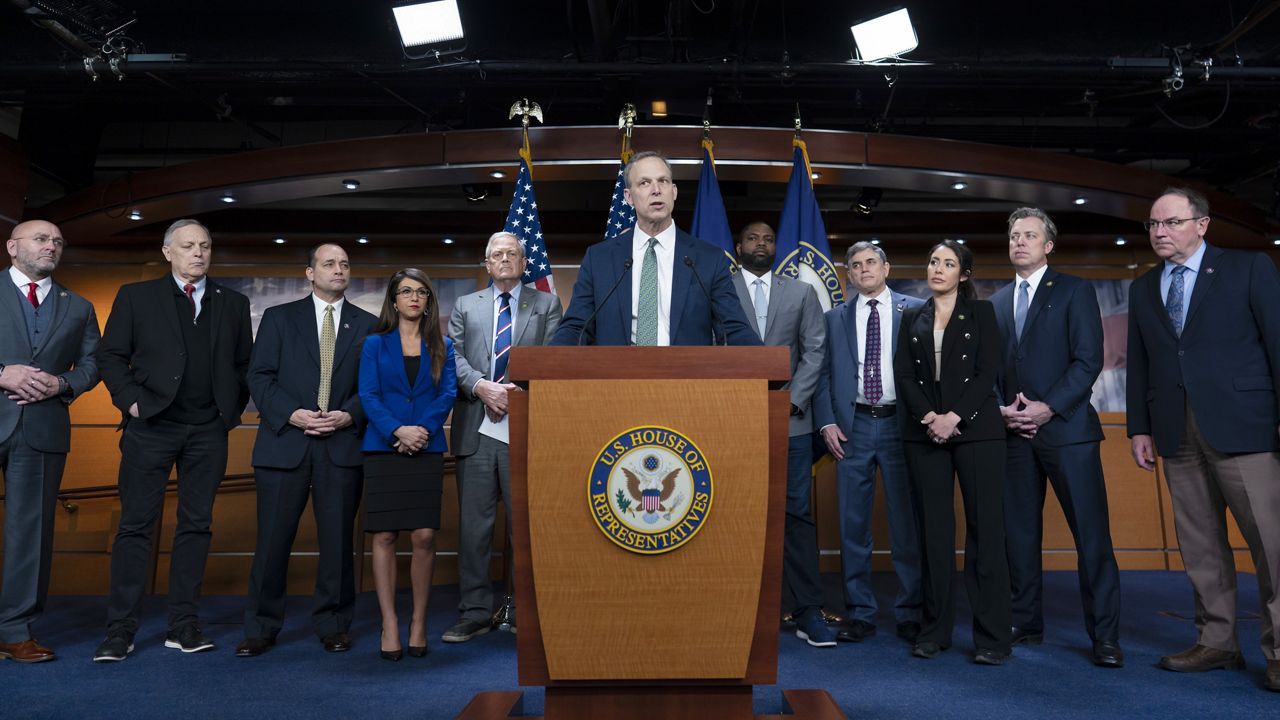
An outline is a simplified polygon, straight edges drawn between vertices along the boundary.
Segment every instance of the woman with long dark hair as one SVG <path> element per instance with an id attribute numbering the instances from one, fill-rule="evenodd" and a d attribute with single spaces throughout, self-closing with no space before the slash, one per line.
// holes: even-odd
<path id="1" fill-rule="evenodd" d="M 974 663 L 1000 665 L 1010 656 L 1012 616 L 1002 508 L 1006 434 L 994 390 L 1001 354 L 1001 341 L 992 304 L 977 299 L 972 283 L 973 255 L 963 244 L 945 239 L 930 251 L 926 275 L 932 296 L 924 305 L 904 313 L 894 362 L 896 387 L 907 412 L 902 414 L 904 448 L 921 537 L 924 600 L 922 628 L 912 652 L 916 657 L 931 658 L 951 645 L 955 610 L 952 582 L 955 555 L 954 488 L 958 477 L 966 517 L 965 582 L 973 612 Z"/>
<path id="2" fill-rule="evenodd" d="M 372 570 L 382 621 L 380 657 L 397 662 L 402 656 L 395 601 L 396 577 L 396 542 L 400 531 L 411 532 L 412 556 L 411 562 L 412 612 L 409 634 L 409 656 L 421 657 L 427 654 L 426 611 L 435 556 L 434 534 L 440 523 L 444 451 L 448 449 L 442 427 L 456 396 L 456 368 L 452 341 L 441 334 L 438 302 L 428 275 L 414 267 L 395 272 L 389 280 L 378 324 L 364 342 L 359 375 L 359 394 L 369 423 L 364 438 L 365 532 L 373 533 Z"/>

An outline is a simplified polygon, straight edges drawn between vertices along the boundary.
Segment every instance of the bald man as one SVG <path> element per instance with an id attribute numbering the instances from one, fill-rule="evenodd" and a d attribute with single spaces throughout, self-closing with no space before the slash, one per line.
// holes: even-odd
<path id="1" fill-rule="evenodd" d="M 32 626 L 43 610 L 49 584 L 56 499 L 70 445 L 69 404 L 98 383 L 100 377 L 94 356 L 100 336 L 95 310 L 89 302 L 56 283 L 51 276 L 60 261 L 65 242 L 59 229 L 47 221 L 31 221 L 16 225 L 5 244 L 11 261 L 6 274 L 8 290 L 0 287 L 0 444 L 0 471 L 3 475 L 5 506 L 3 582 L 0 586 L 0 656 L 25 664 L 54 660 L 54 651 L 39 644 L 32 636 Z"/>

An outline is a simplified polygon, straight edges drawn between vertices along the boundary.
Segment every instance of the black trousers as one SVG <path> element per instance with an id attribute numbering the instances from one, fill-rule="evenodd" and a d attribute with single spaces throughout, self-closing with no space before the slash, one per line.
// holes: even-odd
<path id="1" fill-rule="evenodd" d="M 953 582 L 955 555 L 954 487 L 958 478 L 963 499 L 966 527 L 964 578 L 973 613 L 973 639 L 976 648 L 1009 653 L 1011 638 L 1011 605 L 1002 502 L 1005 461 L 1005 441 L 996 440 L 941 444 L 910 442 L 904 443 L 909 476 L 913 489 L 921 540 L 924 601 L 919 642 L 934 642 L 945 648 L 951 645 L 955 616 Z"/>
<path id="2" fill-rule="evenodd" d="M 310 497 L 315 521 L 318 550 L 312 617 L 313 630 L 319 637 L 347 631 L 351 626 L 355 596 L 353 557 L 354 521 L 362 491 L 363 466 L 343 467 L 332 464 L 324 438 L 310 438 L 308 450 L 300 466 L 286 470 L 255 466 L 257 493 L 257 541 L 250 578 L 244 630 L 247 638 L 275 638 L 283 625 L 289 559 L 301 516 Z"/>
<path id="3" fill-rule="evenodd" d="M 212 506 L 227 465 L 227 432 L 222 419 L 196 425 L 158 419 L 148 420 L 130 419 L 123 432 L 120 445 L 122 455 L 119 476 L 121 516 L 112 551 L 110 592 L 108 610 L 108 631 L 135 634 L 138 628 L 138 605 L 146 589 L 157 522 L 162 510 L 166 486 L 172 469 L 177 466 L 177 520 L 169 565 L 169 629 L 174 629 L 198 621 L 198 603 L 211 537 Z"/>

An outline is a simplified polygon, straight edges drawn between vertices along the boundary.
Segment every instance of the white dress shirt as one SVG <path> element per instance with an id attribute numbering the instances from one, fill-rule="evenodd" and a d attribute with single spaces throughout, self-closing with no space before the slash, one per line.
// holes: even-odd
<path id="1" fill-rule="evenodd" d="M 1182 311 L 1182 319 L 1184 327 L 1194 286 L 1199 273 L 1207 245 L 1207 243 L 1202 240 L 1198 249 L 1182 264 L 1188 271 L 1183 273 L 1184 297 Z M 1160 297 L 1162 305 L 1167 299 L 1169 289 L 1172 282 L 1172 271 L 1179 265 L 1166 259 L 1161 273 L 1160 284 Z"/>
<path id="2" fill-rule="evenodd" d="M 1017 295 L 1021 284 L 1024 280 L 1028 282 L 1028 311 L 1034 299 L 1034 297 L 1041 282 L 1048 269 L 1048 264 L 1042 266 L 1028 277 L 1023 278 L 1015 273 L 1014 283 L 1015 307 L 1016 308 Z"/>
<path id="3" fill-rule="evenodd" d="M 864 395 L 866 372 L 864 365 L 866 350 L 866 330 L 871 308 L 867 301 L 871 299 L 876 300 L 880 323 L 880 368 L 882 396 L 877 405 L 890 405 L 896 403 L 896 387 L 894 379 L 893 360 L 894 339 L 892 333 L 893 314 L 894 310 L 892 292 L 886 287 L 876 298 L 869 298 L 861 294 L 857 296 L 855 311 L 858 347 L 857 366 L 860 380 L 857 395 L 857 403 L 870 404 Z"/>
<path id="4" fill-rule="evenodd" d="M 741 268 L 748 292 L 748 296 L 752 301 L 754 306 L 757 282 L 763 283 L 763 292 L 766 308 L 754 308 L 753 317 L 763 313 L 767 315 L 768 305 L 771 300 L 772 280 L 774 274 L 770 271 L 761 276 L 757 276 L 752 272 Z M 765 331 L 767 334 L 768 326 L 766 323 Z"/>
<path id="5" fill-rule="evenodd" d="M 657 346 L 670 346 L 670 331 L 671 297 L 675 257 L 676 227 L 672 221 L 666 229 L 655 236 L 658 242 L 655 247 L 658 275 L 659 302 Z M 641 274 L 650 236 L 642 232 L 637 226 L 633 231 L 633 253 L 631 299 L 632 310 L 631 333 L 631 341 L 634 345 L 636 338 L 637 316 L 640 291 Z"/>
<path id="6" fill-rule="evenodd" d="M 51 277 L 45 277 L 43 280 L 35 281 L 29 278 L 15 266 L 11 265 L 9 269 L 9 274 L 12 280 L 21 292 L 23 297 L 27 296 L 29 289 L 29 285 L 32 281 L 37 283 L 36 294 L 39 304 L 43 304 L 46 297 L 51 289 L 52 283 Z"/>
<path id="7" fill-rule="evenodd" d="M 327 303 L 319 298 L 313 293 L 311 296 L 314 302 L 317 328 L 317 338 L 321 337 L 323 332 L 323 327 L 324 311 L 326 306 L 332 304 L 334 308 L 333 313 L 334 330 L 336 339 L 340 325 L 340 320 L 345 298 L 340 298 L 332 303 Z"/>
<path id="8" fill-rule="evenodd" d="M 193 283 L 194 289 L 192 296 L 194 303 L 194 316 L 197 320 L 202 308 L 202 302 L 207 284 L 207 277 L 202 277 L 197 282 Z M 172 276 L 180 292 L 184 295 L 186 294 L 184 287 L 187 283 L 175 274 Z"/>

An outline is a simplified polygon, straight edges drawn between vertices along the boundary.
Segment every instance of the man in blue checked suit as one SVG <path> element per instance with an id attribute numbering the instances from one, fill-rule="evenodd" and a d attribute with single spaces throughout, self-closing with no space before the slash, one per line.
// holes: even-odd
<path id="1" fill-rule="evenodd" d="M 698 240 L 676 227 L 672 217 L 677 191 L 668 162 L 656 152 L 638 152 L 624 168 L 625 199 L 636 208 L 636 228 L 588 248 L 581 265 L 569 308 L 550 345 L 711 345 L 724 336 L 731 345 L 761 345 L 738 302 L 724 255 L 719 249 Z"/>
<path id="2" fill-rule="evenodd" d="M 876 633 L 877 602 L 871 586 L 872 520 L 877 467 L 882 477 L 888 514 L 892 560 L 900 584 L 894 607 L 897 635 L 913 643 L 920 631 L 922 595 L 920 546 L 902 442 L 893 367 L 899 328 L 904 311 L 922 304 L 921 300 L 889 290 L 886 283 L 891 268 L 883 249 L 866 241 L 852 245 L 845 254 L 849 288 L 858 291 L 852 300 L 826 312 L 827 353 L 814 404 L 814 417 L 828 449 L 836 459 L 843 577 L 847 622 L 837 635 L 841 641 L 859 642 Z"/>
<path id="3" fill-rule="evenodd" d="M 1092 662 L 1102 667 L 1121 667 L 1125 659 L 1119 643 L 1120 580 L 1110 534 L 1107 495 L 1099 449 L 1104 434 L 1089 398 L 1103 365 L 1103 329 L 1095 292 L 1087 280 L 1055 271 L 1048 263 L 1058 232 L 1050 216 L 1036 208 L 1018 208 L 1008 217 L 1009 257 L 1015 271 L 1014 281 L 991 296 L 1003 342 L 1000 396 L 1007 437 L 1004 513 L 1012 598 L 1014 643 L 1038 644 L 1043 640 L 1042 591 L 1042 521 L 1047 479 L 1054 489 L 1076 544 L 1081 597 L 1086 629 L 1092 642 Z"/>

